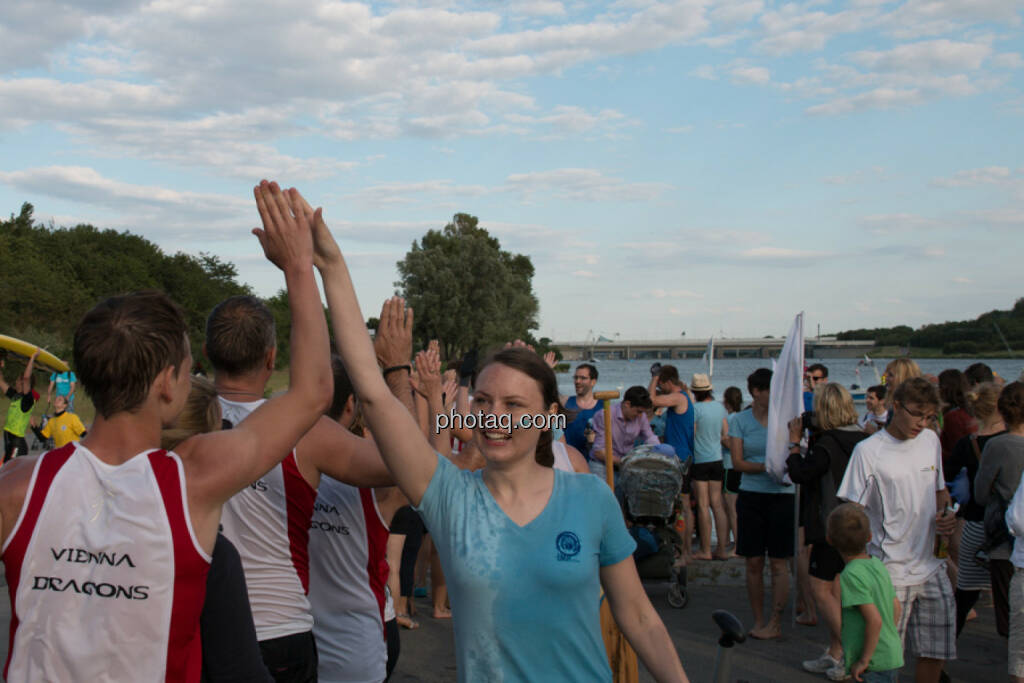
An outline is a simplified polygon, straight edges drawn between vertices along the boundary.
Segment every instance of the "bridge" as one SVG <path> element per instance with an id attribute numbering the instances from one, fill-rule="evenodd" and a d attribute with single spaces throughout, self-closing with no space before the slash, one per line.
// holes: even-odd
<path id="1" fill-rule="evenodd" d="M 652 340 L 616 340 L 610 341 L 556 341 L 551 345 L 559 349 L 566 361 L 578 361 L 591 358 L 602 360 L 620 360 L 649 359 L 656 360 L 701 358 L 707 351 L 707 340 L 690 339 Z M 768 358 L 779 355 L 786 338 L 765 337 L 761 338 L 715 338 L 714 343 L 714 355 L 716 359 L 729 358 Z M 818 358 L 858 358 L 874 349 L 873 341 L 840 341 L 832 337 L 805 337 L 805 357 L 809 359 Z"/>

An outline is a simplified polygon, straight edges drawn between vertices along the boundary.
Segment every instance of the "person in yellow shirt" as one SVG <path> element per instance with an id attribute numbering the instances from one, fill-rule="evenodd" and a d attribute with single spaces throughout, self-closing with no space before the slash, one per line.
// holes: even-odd
<path id="1" fill-rule="evenodd" d="M 68 411 L 68 401 L 66 396 L 58 396 L 53 400 L 56 414 L 46 422 L 40 433 L 46 439 L 53 438 L 55 448 L 60 448 L 71 442 L 80 440 L 86 433 L 86 429 L 79 417 L 75 413 Z"/>

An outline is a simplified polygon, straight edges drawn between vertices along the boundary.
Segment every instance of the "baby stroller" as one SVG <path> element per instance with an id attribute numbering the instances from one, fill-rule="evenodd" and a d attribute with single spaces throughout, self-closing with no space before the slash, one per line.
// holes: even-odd
<path id="1" fill-rule="evenodd" d="M 623 458 L 617 482 L 626 518 L 632 523 L 631 531 L 638 542 L 637 566 L 641 579 L 658 579 L 670 581 L 668 601 L 673 608 L 684 608 L 688 600 L 686 585 L 686 568 L 675 566 L 683 550 L 683 540 L 674 527 L 677 503 L 689 462 L 681 463 L 670 445 L 639 445 Z"/>

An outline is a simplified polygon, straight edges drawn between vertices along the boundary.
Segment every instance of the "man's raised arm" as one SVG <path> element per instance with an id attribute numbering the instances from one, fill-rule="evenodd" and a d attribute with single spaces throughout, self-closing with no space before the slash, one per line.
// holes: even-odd
<path id="1" fill-rule="evenodd" d="M 284 272 L 292 319 L 290 376 L 289 389 L 283 394 L 267 401 L 233 429 L 202 435 L 185 442 L 180 452 L 190 467 L 189 496 L 207 503 L 219 504 L 270 470 L 288 454 L 302 435 L 320 418 L 329 405 L 332 388 L 329 340 L 321 303 L 313 274 L 312 212 L 292 211 L 291 202 L 276 184 L 263 181 L 254 191 L 263 229 L 253 229 L 267 258 Z"/>

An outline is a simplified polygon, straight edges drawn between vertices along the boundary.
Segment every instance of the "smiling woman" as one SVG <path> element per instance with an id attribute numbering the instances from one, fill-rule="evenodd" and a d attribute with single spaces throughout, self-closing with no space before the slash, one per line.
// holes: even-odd
<path id="1" fill-rule="evenodd" d="M 627 531 L 618 505 L 611 491 L 597 478 L 555 470 L 537 461 L 551 462 L 551 431 L 544 426 L 515 429 L 490 426 L 488 418 L 508 417 L 509 424 L 558 410 L 557 382 L 553 372 L 533 351 L 510 347 L 487 359 L 477 376 L 473 406 L 485 423 L 474 430 L 474 439 L 487 463 L 482 472 L 463 471 L 432 449 L 406 408 L 393 397 L 379 371 L 343 256 L 323 220 L 317 220 L 314 232 L 317 258 L 341 355 L 386 464 L 405 495 L 420 510 L 440 553 L 452 601 L 459 681 L 516 680 L 611 681 L 600 629 L 598 594 L 603 587 L 616 620 L 642 660 L 659 682 L 688 680 L 666 630 L 643 590 L 632 557 L 635 544 Z M 405 317 L 400 299 L 388 309 Z"/>

